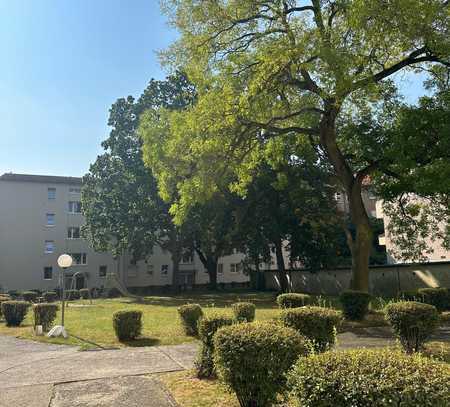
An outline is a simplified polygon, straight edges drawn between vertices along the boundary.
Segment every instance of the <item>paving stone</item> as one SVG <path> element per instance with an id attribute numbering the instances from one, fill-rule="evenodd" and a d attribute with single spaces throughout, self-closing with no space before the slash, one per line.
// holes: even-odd
<path id="1" fill-rule="evenodd" d="M 53 385 L 37 385 L 35 386 L 24 386 L 0 390 L 0 407 L 48 407 L 52 396 Z"/>

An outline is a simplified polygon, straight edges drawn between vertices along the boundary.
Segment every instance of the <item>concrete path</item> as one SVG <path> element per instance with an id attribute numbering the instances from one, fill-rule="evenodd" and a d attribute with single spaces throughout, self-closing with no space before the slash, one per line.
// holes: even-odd
<path id="1" fill-rule="evenodd" d="M 55 407 L 76 406 L 82 407 L 107 406 L 121 407 L 144 406 L 174 406 L 174 403 L 156 378 L 143 376 L 150 374 L 182 370 L 192 367 L 196 352 L 196 346 L 191 344 L 181 345 L 80 352 L 74 347 L 59 345 L 50 345 L 8 337 L 0 336 L 0 407 L 7 407 Z"/>

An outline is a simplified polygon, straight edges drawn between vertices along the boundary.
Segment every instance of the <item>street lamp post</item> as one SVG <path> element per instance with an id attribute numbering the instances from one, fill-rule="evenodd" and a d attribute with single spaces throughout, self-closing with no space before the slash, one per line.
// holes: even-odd
<path id="1" fill-rule="evenodd" d="M 68 335 L 64 327 L 65 309 L 65 272 L 67 268 L 71 267 L 73 260 L 71 256 L 67 254 L 63 254 L 58 257 L 57 261 L 58 265 L 61 269 L 61 293 L 62 299 L 61 297 L 62 308 L 61 321 L 61 325 L 53 327 L 48 333 L 47 336 L 51 337 L 52 336 L 62 336 L 66 339 Z"/>

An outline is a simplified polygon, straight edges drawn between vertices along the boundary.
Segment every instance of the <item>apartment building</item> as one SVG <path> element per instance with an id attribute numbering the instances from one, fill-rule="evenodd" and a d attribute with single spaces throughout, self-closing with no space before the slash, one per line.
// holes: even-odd
<path id="1" fill-rule="evenodd" d="M 105 285 L 107 273 L 115 272 L 124 284 L 129 287 L 166 286 L 172 283 L 172 264 L 169 254 L 156 247 L 151 257 L 134 265 L 126 254 L 116 261 L 110 253 L 99 253 L 94 251 L 80 235 L 80 229 L 84 222 L 81 205 L 81 196 L 82 178 L 72 177 L 32 175 L 7 173 L 0 177 L 0 289 L 6 290 L 17 289 L 52 289 L 60 285 L 60 270 L 57 265 L 57 257 L 63 253 L 71 254 L 75 263 L 66 273 L 66 285 L 73 284 L 76 288 L 91 287 L 101 287 Z M 220 259 L 218 269 L 218 283 L 247 282 L 249 277 L 243 273 L 241 261 L 244 255 L 237 253 Z M 206 284 L 209 280 L 207 273 L 197 256 L 186 256 L 180 266 L 182 282 L 187 285 Z"/>

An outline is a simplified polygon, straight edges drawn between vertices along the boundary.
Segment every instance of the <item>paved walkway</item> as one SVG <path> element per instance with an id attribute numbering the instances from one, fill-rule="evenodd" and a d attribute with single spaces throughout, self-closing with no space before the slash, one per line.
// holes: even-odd
<path id="1" fill-rule="evenodd" d="M 157 407 L 175 406 L 175 404 L 155 377 L 144 375 L 182 370 L 192 367 L 196 352 L 196 346 L 191 344 L 172 346 L 158 346 L 152 347 L 80 352 L 74 347 L 46 344 L 0 336 L 0 407 L 59 407 L 74 406 L 81 407 L 120 406 L 135 407 L 142 406 Z"/>
<path id="2" fill-rule="evenodd" d="M 173 407 L 177 405 L 154 374 L 191 368 L 197 352 L 197 344 L 169 346 L 162 346 L 81 352 L 70 346 L 46 344 L 4 336 L 0 336 L 0 407 L 163 407 Z M 337 348 L 374 347 L 382 347 L 396 344 L 391 331 L 386 327 L 360 329 L 339 334 Z M 439 329 L 434 340 L 450 341 L 450 325 Z"/>

